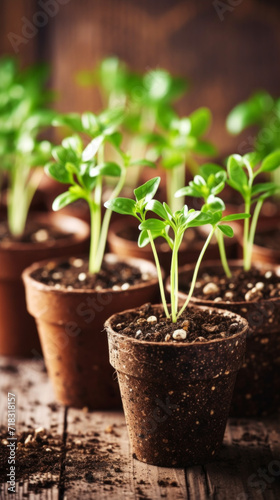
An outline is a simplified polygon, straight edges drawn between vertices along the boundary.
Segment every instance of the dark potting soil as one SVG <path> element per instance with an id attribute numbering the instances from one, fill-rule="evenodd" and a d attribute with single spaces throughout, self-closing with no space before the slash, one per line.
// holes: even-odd
<path id="1" fill-rule="evenodd" d="M 128 313 L 117 315 L 112 325 L 114 330 L 124 335 L 140 340 L 159 342 L 182 342 L 186 343 L 199 342 L 206 342 L 215 339 L 220 339 L 229 337 L 240 332 L 243 328 L 243 324 L 227 316 L 223 316 L 215 311 L 198 311 L 188 307 L 176 323 L 172 323 L 171 319 L 167 319 L 164 312 L 160 309 L 150 304 L 145 305 Z"/>
<path id="2" fill-rule="evenodd" d="M 280 226 L 270 230 L 262 232 L 256 235 L 255 240 L 255 244 L 266 248 L 278 251 L 280 250 Z"/>
<path id="3" fill-rule="evenodd" d="M 43 225 L 33 221 L 27 221 L 24 233 L 22 236 L 18 237 L 13 236 L 10 232 L 8 226 L 7 221 L 0 221 L 0 244 L 8 244 L 16 242 L 24 243 L 31 244 L 29 243 L 38 244 L 43 243 L 49 246 L 54 245 L 57 240 L 69 238 L 74 235 L 71 233 L 65 233 L 56 229 L 55 227 L 48 225 Z"/>
<path id="4" fill-rule="evenodd" d="M 213 301 L 218 303 L 222 301 L 227 303 L 244 301 L 249 302 L 257 302 L 264 299 L 280 297 L 280 277 L 273 271 L 263 271 L 259 269 L 253 268 L 249 271 L 245 271 L 241 269 L 233 270 L 231 278 L 223 277 L 205 273 L 197 280 L 194 295 L 196 298 Z M 181 276 L 179 288 L 187 294 L 190 287 L 190 283 L 186 283 Z"/>
<path id="5" fill-rule="evenodd" d="M 89 289 L 102 290 L 106 289 L 121 290 L 128 290 L 130 286 L 138 284 L 151 278 L 150 274 L 141 272 L 138 268 L 130 266 L 123 262 L 107 261 L 103 262 L 101 271 L 91 276 L 88 271 L 88 259 L 77 258 L 73 258 L 59 264 L 50 262 L 45 266 L 33 272 L 31 276 L 36 280 L 47 285 L 52 286 L 58 289 Z"/>

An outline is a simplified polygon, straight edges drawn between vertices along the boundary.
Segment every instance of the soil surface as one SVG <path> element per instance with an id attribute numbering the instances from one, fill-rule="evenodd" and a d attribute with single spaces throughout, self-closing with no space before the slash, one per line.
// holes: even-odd
<path id="1" fill-rule="evenodd" d="M 124 335 L 140 340 L 159 342 L 182 342 L 186 343 L 203 342 L 230 337 L 243 329 L 243 324 L 227 316 L 224 316 L 214 311 L 211 312 L 202 310 L 198 311 L 188 307 L 176 323 L 172 323 L 171 319 L 167 319 L 164 312 L 151 304 L 147 304 L 129 313 L 117 315 L 112 325 L 114 330 Z"/>
<path id="2" fill-rule="evenodd" d="M 94 275 L 90 275 L 88 271 L 88 259 L 78 258 L 73 258 L 59 264 L 50 262 L 45 266 L 33 272 L 31 276 L 36 280 L 50 286 L 54 286 L 58 289 L 62 288 L 70 290 L 73 289 L 89 289 L 102 290 L 106 289 L 121 290 L 128 290 L 130 286 L 138 284 L 151 278 L 150 274 L 141 272 L 138 268 L 130 266 L 121 262 L 117 262 L 103 261 L 102 270 Z"/>
<path id="3" fill-rule="evenodd" d="M 280 250 L 280 226 L 275 228 L 268 231 L 262 232 L 256 235 L 255 240 L 255 244 L 260 246 L 263 247 L 274 250 L 279 252 Z"/>
<path id="4" fill-rule="evenodd" d="M 223 277 L 210 274 L 204 272 L 201 277 L 197 280 L 194 295 L 197 298 L 217 302 L 239 302 L 243 301 L 250 302 L 258 302 L 264 299 L 280 297 L 280 277 L 273 271 L 263 271 L 259 269 L 253 268 L 249 271 L 238 269 L 232 271 L 232 277 L 228 278 L 224 275 Z M 190 287 L 190 283 L 186 283 L 181 275 L 179 288 L 187 294 Z"/>
<path id="5" fill-rule="evenodd" d="M 71 233 L 64 233 L 52 226 L 44 225 L 37 223 L 33 221 L 27 221 L 24 233 L 22 236 L 18 237 L 11 235 L 8 226 L 7 221 L 0 221 L 0 244 L 7 244 L 17 242 L 31 244 L 29 243 L 39 244 L 43 243 L 49 246 L 54 245 L 56 241 L 62 239 L 70 238 L 74 235 Z"/>

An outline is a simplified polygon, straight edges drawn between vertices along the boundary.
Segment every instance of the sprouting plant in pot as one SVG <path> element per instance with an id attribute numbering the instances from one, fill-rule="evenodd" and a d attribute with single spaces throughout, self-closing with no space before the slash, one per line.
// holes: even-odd
<path id="1" fill-rule="evenodd" d="M 200 198 L 205 202 L 201 209 L 202 213 L 209 211 L 219 211 L 221 212 L 225 210 L 225 205 L 223 200 L 217 196 L 224 189 L 227 178 L 227 173 L 224 168 L 216 164 L 210 163 L 202 165 L 199 169 L 199 173 L 195 175 L 193 180 L 189 182 L 188 186 L 182 188 L 175 193 L 175 197 L 188 196 L 196 198 Z M 223 268 L 227 277 L 231 276 L 225 249 L 224 239 L 224 235 L 231 237 L 233 236 L 232 229 L 226 225 L 227 226 L 220 225 L 218 229 L 214 232 L 218 243 L 219 251 Z M 230 215 L 222 219 L 225 221 L 229 221 L 240 220 L 239 214 L 235 215 Z"/>
<path id="2" fill-rule="evenodd" d="M 104 255 L 108 229 L 111 216 L 111 209 L 102 212 L 102 195 L 105 191 L 108 177 L 115 178 L 115 185 L 111 197 L 118 196 L 125 181 L 128 166 L 136 163 L 121 148 L 122 135 L 117 131 L 119 121 L 117 110 L 109 110 L 97 115 L 90 113 L 60 116 L 55 124 L 67 125 L 78 132 L 64 139 L 60 145 L 53 148 L 53 160 L 45 167 L 46 173 L 59 182 L 65 184 L 66 190 L 54 200 L 52 208 L 56 211 L 82 198 L 88 204 L 91 220 L 89 260 L 80 254 L 50 261 L 38 262 L 24 271 L 23 277 L 25 284 L 28 310 L 36 320 L 40 337 L 44 351 L 47 368 L 53 383 L 57 399 L 64 404 L 81 408 L 86 406 L 92 409 L 111 409 L 120 407 L 120 400 L 118 390 L 108 358 L 108 348 L 106 338 L 102 333 L 104 323 L 111 313 L 119 310 L 124 302 L 131 307 L 136 307 L 142 304 L 145 299 L 153 301 L 157 292 L 157 278 L 155 266 L 150 262 L 140 259 L 132 259 L 110 254 Z M 112 144 L 119 156 L 119 162 L 106 161 L 104 150 L 107 143 Z"/>
<path id="3" fill-rule="evenodd" d="M 162 203 L 157 200 L 153 199 L 160 183 L 160 178 L 156 177 L 134 190 L 135 200 L 127 198 L 119 198 L 108 200 L 105 204 L 106 208 L 121 214 L 131 215 L 136 218 L 139 222 L 140 233 L 138 243 L 141 248 L 150 243 L 152 249 L 157 269 L 161 298 L 166 317 L 171 319 L 175 323 L 180 315 L 184 312 L 192 296 L 195 286 L 197 276 L 202 259 L 214 233 L 219 230 L 223 234 L 233 237 L 233 228 L 223 223 L 238 219 L 250 217 L 250 214 L 235 214 L 223 217 L 222 212 L 224 205 L 222 201 L 216 196 L 214 200 L 210 198 L 204 206 L 204 211 L 189 209 L 186 205 L 180 210 L 173 212 L 167 203 Z M 184 235 L 188 228 L 198 227 L 207 224 L 211 225 L 211 230 L 202 248 L 196 264 L 188 298 L 178 312 L 178 253 L 183 240 Z M 172 254 L 170 273 L 171 297 L 171 314 L 168 310 L 160 264 L 156 247 L 153 241 L 160 237 L 164 238 L 171 250 Z M 148 211 L 157 217 L 147 218 Z"/>
<path id="4" fill-rule="evenodd" d="M 45 168 L 46 173 L 57 181 L 69 186 L 66 192 L 59 195 L 53 202 L 53 209 L 57 211 L 75 201 L 83 199 L 88 203 L 91 221 L 91 236 L 89 260 L 89 273 L 93 274 L 101 270 L 111 215 L 111 210 L 107 209 L 103 218 L 101 213 L 102 201 L 102 195 L 106 182 L 107 177 L 114 177 L 117 181 L 110 197 L 112 199 L 119 194 L 125 184 L 128 166 L 141 165 L 154 166 L 151 162 L 143 159 L 132 160 L 129 153 L 124 153 L 121 147 L 122 135 L 117 129 L 122 118 L 122 110 L 106 110 L 99 115 L 88 112 L 81 115 L 73 114 L 60 116 L 54 123 L 67 125 L 78 132 L 74 135 L 63 139 L 61 145 L 53 148 L 53 156 L 55 161 L 49 163 Z M 106 143 L 110 143 L 115 149 L 119 156 L 119 163 L 106 161 L 104 157 L 104 151 Z M 84 134 L 91 139 L 84 148 L 83 139 Z"/>
<path id="5" fill-rule="evenodd" d="M 130 152 L 133 159 L 146 158 L 147 148 L 146 141 L 141 137 L 145 134 L 155 132 L 158 122 L 174 114 L 172 107 L 173 103 L 183 95 L 188 87 L 185 79 L 174 76 L 164 69 L 152 69 L 143 74 L 138 74 L 134 72 L 122 61 L 115 57 L 110 57 L 104 59 L 97 68 L 92 71 L 86 71 L 78 74 L 78 82 L 83 85 L 96 85 L 102 97 L 103 105 L 109 108 L 122 107 L 124 111 L 124 117 L 122 127 L 126 140 L 126 147 Z M 131 169 L 127 183 L 135 187 L 138 181 L 142 167 Z"/>
<path id="6" fill-rule="evenodd" d="M 249 128 L 257 129 L 256 133 L 250 135 L 242 141 L 239 147 L 241 154 L 245 154 L 253 149 L 259 154 L 260 159 L 264 159 L 267 155 L 280 148 L 279 132 L 280 128 L 280 98 L 275 98 L 266 91 L 262 90 L 255 93 L 246 100 L 240 103 L 233 108 L 229 114 L 226 121 L 227 130 L 233 135 L 237 135 Z M 280 183 L 279 170 L 271 172 L 272 177 L 274 181 Z"/>
<path id="7" fill-rule="evenodd" d="M 157 161 L 160 157 L 160 164 L 166 170 L 167 180 L 167 201 L 173 212 L 182 208 L 183 202 L 182 196 L 175 198 L 175 193 L 180 189 L 184 187 L 186 179 L 186 169 L 189 169 L 194 176 L 198 169 L 198 164 L 196 160 L 196 155 L 208 156 L 213 156 L 216 152 L 214 145 L 210 142 L 205 140 L 203 136 L 208 131 L 211 121 L 211 111 L 207 108 L 199 108 L 192 113 L 187 117 L 180 118 L 174 114 L 161 112 L 160 121 L 161 131 L 144 135 L 144 138 L 150 146 L 147 157 L 153 161 Z"/>
<path id="8" fill-rule="evenodd" d="M 274 390 L 280 383 L 277 362 L 279 354 L 279 298 L 277 269 L 272 265 L 260 263 L 252 259 L 253 244 L 259 217 L 264 201 L 275 193 L 280 186 L 272 182 L 257 182 L 263 173 L 276 171 L 280 164 L 280 151 L 278 150 L 261 160 L 257 153 L 249 153 L 243 156 L 234 154 L 229 157 L 227 163 L 227 183 L 236 191 L 240 193 L 244 201 L 246 218 L 244 218 L 243 241 L 243 262 L 236 261 L 230 262 L 230 273 L 224 276 L 220 264 L 204 265 L 199 280 L 199 287 L 196 291 L 192 302 L 210 307 L 216 306 L 240 314 L 248 320 L 250 328 L 247 344 L 247 350 L 244 366 L 238 375 L 233 399 L 232 414 L 236 416 L 248 416 L 265 415 L 273 412 L 279 407 L 279 399 Z M 188 266 L 180 270 L 180 282 L 186 291 L 180 295 L 182 299 L 186 296 L 188 286 L 183 286 L 191 281 L 193 269 Z"/>
<path id="9" fill-rule="evenodd" d="M 161 179 L 157 176 L 134 190 L 135 199 L 119 198 L 106 202 L 107 209 L 135 217 L 139 223 L 139 246 L 151 244 L 157 269 L 162 304 L 153 306 L 146 305 L 139 309 L 126 311 L 112 316 L 105 324 L 108 335 L 111 364 L 117 373 L 133 451 L 138 459 L 151 464 L 163 466 L 184 466 L 195 463 L 203 463 L 213 457 L 222 442 L 236 371 L 240 368 L 245 348 L 246 322 L 238 316 L 204 308 L 187 307 L 194 290 L 197 274 L 205 251 L 216 229 L 231 233 L 231 227 L 225 226 L 221 211 L 196 211 L 185 206 L 180 210 L 172 212 L 168 204 L 160 202 L 154 198 Z M 178 294 L 178 252 L 186 230 L 205 224 L 211 224 L 211 229 L 196 264 L 188 298 L 179 307 Z M 154 240 L 160 237 L 164 238 L 172 250 L 172 259 L 170 271 L 171 294 L 171 307 L 167 304 L 159 260 Z M 162 401 L 168 403 L 168 417 L 156 421 L 151 432 L 150 416 L 155 414 Z M 207 339 L 204 327 L 213 333 L 223 329 L 222 338 L 217 333 Z M 224 332 L 235 321 L 235 334 Z"/>
<path id="10" fill-rule="evenodd" d="M 244 201 L 245 213 L 253 215 L 250 222 L 248 218 L 244 220 L 243 243 L 243 263 L 245 272 L 250 270 L 252 262 L 252 253 L 254 240 L 259 217 L 264 201 L 271 196 L 280 191 L 280 186 L 274 182 L 262 182 L 256 183 L 257 178 L 262 174 L 276 171 L 280 165 L 280 149 L 266 156 L 260 163 L 260 157 L 258 153 L 254 152 L 242 156 L 234 154 L 228 158 L 227 165 L 228 178 L 227 183 L 236 191 L 240 193 Z"/>
<path id="11" fill-rule="evenodd" d="M 0 149 L 1 163 L 0 168 L 7 178 L 8 190 L 7 211 L 9 230 L 12 235 L 19 238 L 24 231 L 30 205 L 41 178 L 43 171 L 42 167 L 51 156 L 51 145 L 49 141 L 40 139 L 41 132 L 50 126 L 55 115 L 53 111 L 46 108 L 45 106 L 50 97 L 50 93 L 45 89 L 45 82 L 48 75 L 48 70 L 46 66 L 33 66 L 28 70 L 20 71 L 13 59 L 8 58 L 1 61 L 0 68 L 1 85 L 0 92 Z"/>

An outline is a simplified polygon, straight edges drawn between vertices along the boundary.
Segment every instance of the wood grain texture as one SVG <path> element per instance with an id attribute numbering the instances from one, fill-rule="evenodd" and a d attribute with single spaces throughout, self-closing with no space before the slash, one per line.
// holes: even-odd
<path id="1" fill-rule="evenodd" d="M 48 429 L 56 428 L 65 445 L 60 458 L 60 473 L 53 487 L 37 493 L 29 490 L 29 484 L 39 478 L 30 475 L 29 480 L 19 484 L 16 496 L 8 495 L 6 485 L 0 484 L 0 500 L 18 499 L 16 500 L 68 500 L 97 498 L 101 500 L 164 500 L 278 500 L 280 496 L 280 427 L 279 416 L 262 420 L 236 419 L 229 420 L 226 430 L 223 446 L 216 460 L 204 466 L 194 466 L 185 470 L 153 467 L 135 460 L 131 455 L 127 431 L 123 414 L 119 412 L 93 412 L 71 409 L 66 410 L 58 405 L 56 411 L 51 411 L 49 406 L 53 401 L 53 392 L 41 361 L 21 362 L 0 359 L 0 424 L 7 425 L 7 402 L 6 397 L 8 391 L 16 393 L 18 410 L 17 427 L 18 432 L 42 426 Z M 7 369 L 7 365 L 11 367 L 15 366 L 17 370 Z"/>

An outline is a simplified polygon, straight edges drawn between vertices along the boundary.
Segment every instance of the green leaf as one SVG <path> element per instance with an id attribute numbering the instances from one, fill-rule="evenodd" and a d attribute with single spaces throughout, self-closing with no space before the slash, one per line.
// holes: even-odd
<path id="1" fill-rule="evenodd" d="M 265 158 L 261 164 L 260 171 L 265 172 L 270 172 L 276 170 L 280 165 L 280 150 L 277 150 L 270 154 Z"/>
<path id="2" fill-rule="evenodd" d="M 226 173 L 223 167 L 213 163 L 207 163 L 203 165 L 199 168 L 200 175 L 201 174 L 204 178 L 206 181 L 210 175 L 213 174 L 215 175 L 219 173 L 224 173 L 226 179 Z"/>
<path id="3" fill-rule="evenodd" d="M 137 202 L 143 199 L 147 202 L 151 200 L 154 196 L 157 190 L 160 183 L 161 179 L 160 177 L 156 177 L 148 181 L 143 185 L 139 187 L 134 190 L 134 194 L 136 198 Z"/>
<path id="4" fill-rule="evenodd" d="M 238 134 L 242 131 L 249 126 L 256 124 L 261 124 L 263 120 L 264 115 L 272 110 L 273 104 L 273 99 L 266 91 L 261 91 L 256 93 L 252 96 L 246 101 L 239 104 L 230 112 L 227 118 L 226 125 L 229 132 L 233 134 Z"/>
<path id="5" fill-rule="evenodd" d="M 75 136 L 68 137 L 64 139 L 63 138 L 62 144 L 63 148 L 73 150 L 79 157 L 82 152 L 83 144 L 81 139 L 79 136 L 75 135 Z"/>
<path id="6" fill-rule="evenodd" d="M 66 169 L 64 165 L 59 163 L 50 163 L 46 165 L 44 169 L 46 174 L 54 179 L 59 182 L 65 184 L 71 184 L 72 182 L 72 175 Z"/>
<path id="7" fill-rule="evenodd" d="M 211 143 L 208 141 L 197 140 L 192 149 L 193 151 L 198 154 L 210 156 L 213 156 L 217 154 L 217 150 L 215 146 Z"/>
<path id="8" fill-rule="evenodd" d="M 230 222 L 228 221 L 242 220 L 248 218 L 250 218 L 250 214 L 245 213 L 241 213 L 239 214 L 233 214 L 222 217 L 221 221 Z"/>
<path id="9" fill-rule="evenodd" d="M 188 227 L 196 227 L 207 224 L 211 224 L 213 220 L 214 214 L 207 212 L 209 213 L 202 213 L 202 212 L 198 214 L 194 219 L 187 223 Z"/>
<path id="10" fill-rule="evenodd" d="M 229 237 L 233 237 L 234 236 L 234 232 L 232 228 L 231 227 L 227 225 L 222 224 L 217 226 L 225 235 Z"/>
<path id="11" fill-rule="evenodd" d="M 77 194 L 76 194 L 68 191 L 61 194 L 55 199 L 53 203 L 52 208 L 54 211 L 58 211 L 59 210 L 70 204 L 80 198 L 79 197 Z"/>
<path id="12" fill-rule="evenodd" d="M 152 219 L 148 219 L 141 223 L 139 227 L 140 227 L 141 230 L 148 230 L 152 231 L 161 232 L 165 229 L 167 223 L 158 219 L 150 218 Z"/>
<path id="13" fill-rule="evenodd" d="M 228 160 L 227 165 L 228 172 L 229 178 L 236 190 L 241 191 L 239 192 L 244 193 L 246 188 L 248 185 L 248 180 L 247 176 L 242 167 L 243 163 L 243 158 L 239 155 L 231 155 Z"/>
<path id="14" fill-rule="evenodd" d="M 157 215 L 165 220 L 169 219 L 168 214 L 162 204 L 157 200 L 150 200 L 146 206 L 146 210 L 149 210 L 157 214 Z"/>
<path id="15" fill-rule="evenodd" d="M 82 154 L 82 160 L 85 162 L 93 159 L 99 149 L 101 145 L 104 141 L 104 136 L 102 135 L 96 137 L 87 145 Z"/>
<path id="16" fill-rule="evenodd" d="M 117 149 L 119 149 L 121 145 L 122 139 L 122 134 L 119 132 L 115 132 L 108 137 L 108 141 Z"/>
<path id="17" fill-rule="evenodd" d="M 129 215 L 135 216 L 135 201 L 131 199 L 119 197 L 115 199 L 105 202 L 104 206 L 108 209 L 120 214 Z"/>
<path id="18" fill-rule="evenodd" d="M 266 182 L 264 183 L 260 183 L 253 186 L 252 189 L 251 194 L 252 192 L 252 196 L 254 196 L 262 192 L 276 188 L 277 188 L 276 184 L 272 182 Z"/>
<path id="19" fill-rule="evenodd" d="M 138 246 L 141 248 L 145 247 L 146 245 L 150 243 L 150 238 L 149 240 L 148 232 L 145 230 L 144 230 L 140 232 L 138 240 Z"/>
<path id="20" fill-rule="evenodd" d="M 139 159 L 141 160 L 137 160 L 130 162 L 130 166 L 138 165 L 141 166 L 145 167 L 156 168 L 156 166 L 154 162 L 144 159 Z"/>
<path id="21" fill-rule="evenodd" d="M 223 201 L 223 200 L 218 197 L 215 197 L 215 196 L 211 194 L 208 198 L 207 201 L 207 207 L 208 207 L 210 211 L 224 211 L 225 209 L 225 205 Z"/>
<path id="22" fill-rule="evenodd" d="M 208 129 L 210 127 L 211 119 L 211 113 L 209 109 L 205 107 L 202 107 L 193 112 L 189 117 L 189 119 L 191 123 L 191 135 L 196 136 L 194 137 L 199 137 L 205 133 Z"/>
<path id="23" fill-rule="evenodd" d="M 90 169 L 90 175 L 91 177 L 95 177 L 99 175 L 107 176 L 118 177 L 121 175 L 121 167 L 117 164 L 113 162 L 105 162 L 105 163 L 95 166 Z"/>

